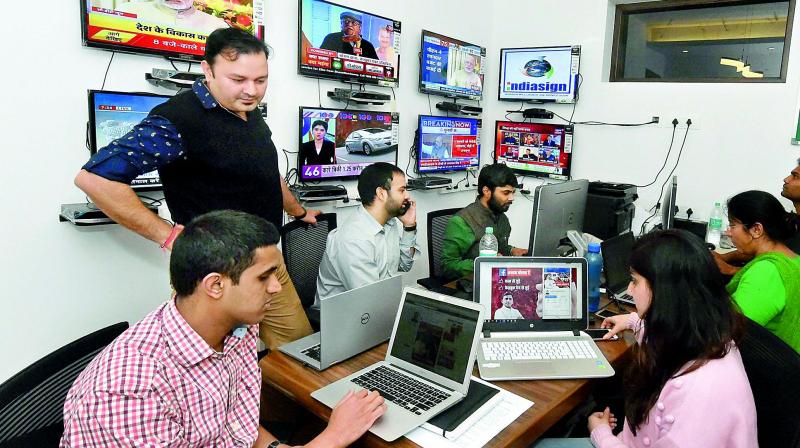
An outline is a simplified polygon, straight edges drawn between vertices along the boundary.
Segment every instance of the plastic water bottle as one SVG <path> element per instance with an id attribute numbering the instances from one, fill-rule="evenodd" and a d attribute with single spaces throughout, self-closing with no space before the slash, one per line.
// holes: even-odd
<path id="1" fill-rule="evenodd" d="M 600 296 L 600 292 L 599 288 L 600 284 L 600 278 L 603 261 L 600 252 L 600 243 L 590 243 L 588 246 L 588 252 L 586 256 L 588 267 L 588 312 L 595 312 L 599 309 Z"/>
<path id="2" fill-rule="evenodd" d="M 497 238 L 493 234 L 493 227 L 486 227 L 484 236 L 481 239 L 479 243 L 479 256 L 487 256 L 494 257 L 498 255 L 498 248 L 499 246 Z"/>
<path id="3" fill-rule="evenodd" d="M 722 208 L 719 202 L 715 202 L 714 208 L 712 210 L 708 221 L 708 225 L 706 235 L 706 242 L 712 244 L 716 247 L 720 247 L 720 241 L 722 233 L 723 213 Z"/>

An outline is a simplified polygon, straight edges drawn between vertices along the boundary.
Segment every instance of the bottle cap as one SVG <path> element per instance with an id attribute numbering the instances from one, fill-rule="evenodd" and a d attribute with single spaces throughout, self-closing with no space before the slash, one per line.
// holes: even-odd
<path id="1" fill-rule="evenodd" d="M 485 232 L 487 234 L 493 234 L 493 227 L 486 227 Z"/>
<path id="2" fill-rule="evenodd" d="M 601 247 L 599 243 L 589 243 L 588 246 L 588 251 L 594 253 L 600 253 L 600 251 Z"/>

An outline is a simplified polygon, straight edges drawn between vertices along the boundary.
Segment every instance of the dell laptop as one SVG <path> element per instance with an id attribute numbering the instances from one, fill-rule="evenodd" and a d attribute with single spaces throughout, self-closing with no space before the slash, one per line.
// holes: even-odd
<path id="1" fill-rule="evenodd" d="M 379 392 L 388 406 L 385 413 L 369 430 L 386 441 L 395 440 L 461 400 L 466 396 L 475 359 L 477 342 L 480 335 L 484 318 L 482 305 L 473 302 L 431 292 L 407 287 L 404 291 L 395 321 L 385 359 L 313 392 L 310 396 L 332 408 L 350 391 L 366 390 Z"/>
<path id="2" fill-rule="evenodd" d="M 347 359 L 382 343 L 389 339 L 402 294 L 402 277 L 398 275 L 320 300 L 320 331 L 279 347 L 280 351 L 317 370 L 323 370 L 334 364 Z"/>
<path id="3" fill-rule="evenodd" d="M 588 327 L 587 296 L 587 261 L 583 258 L 528 257 L 477 257 L 474 266 L 474 300 L 481 304 L 487 317 L 478 350 L 478 365 L 481 378 L 488 380 L 560 379 L 607 377 L 615 375 L 613 369 L 593 340 L 583 330 Z"/>
<path id="4" fill-rule="evenodd" d="M 634 237 L 632 232 L 628 231 L 621 234 L 605 240 L 601 242 L 601 249 L 606 282 L 606 289 L 609 297 L 630 305 L 635 305 L 633 298 L 627 292 L 627 288 L 631 278 L 629 262 L 635 241 Z"/>

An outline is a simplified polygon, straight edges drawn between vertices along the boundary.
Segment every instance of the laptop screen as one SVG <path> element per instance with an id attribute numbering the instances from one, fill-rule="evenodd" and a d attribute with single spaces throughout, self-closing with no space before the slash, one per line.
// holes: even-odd
<path id="1" fill-rule="evenodd" d="M 477 258 L 475 271 L 477 299 L 484 308 L 487 317 L 486 325 L 495 330 L 500 329 L 516 330 L 540 328 L 536 323 L 547 322 L 556 323 L 560 321 L 568 322 L 580 320 L 585 318 L 584 290 L 585 260 L 576 258 L 520 257 L 498 257 L 485 259 Z M 545 325 L 548 330 L 555 329 L 550 325 Z M 567 324 L 563 329 L 568 329 L 571 324 Z"/>
<path id="2" fill-rule="evenodd" d="M 629 265 L 629 260 L 635 241 L 632 232 L 626 232 L 622 234 L 605 240 L 601 244 L 603 260 L 607 286 L 611 292 L 618 293 L 624 290 L 627 286 L 631 279 Z"/>
<path id="3" fill-rule="evenodd" d="M 421 368 L 459 383 L 463 382 L 468 367 L 472 346 L 479 317 L 478 311 L 407 292 L 395 333 L 391 352 L 392 356 Z"/>

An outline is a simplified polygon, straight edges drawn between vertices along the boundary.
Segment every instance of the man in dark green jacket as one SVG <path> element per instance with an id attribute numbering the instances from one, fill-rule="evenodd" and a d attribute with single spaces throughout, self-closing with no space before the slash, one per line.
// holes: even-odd
<path id="1" fill-rule="evenodd" d="M 445 230 L 441 258 L 444 275 L 449 279 L 456 279 L 472 275 L 474 259 L 479 255 L 479 243 L 487 227 L 493 227 L 493 233 L 498 241 L 498 255 L 523 256 L 528 250 L 510 246 L 508 242 L 511 230 L 509 221 L 505 214 L 512 203 L 518 182 L 511 169 L 503 164 L 494 164 L 483 167 L 478 178 L 478 196 L 474 202 L 461 210 L 451 218 Z"/>

